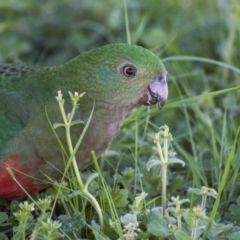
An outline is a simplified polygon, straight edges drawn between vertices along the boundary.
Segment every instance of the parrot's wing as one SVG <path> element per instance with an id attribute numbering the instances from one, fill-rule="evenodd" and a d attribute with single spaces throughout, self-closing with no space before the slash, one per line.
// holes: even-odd
<path id="1" fill-rule="evenodd" d="M 25 96 L 19 87 L 21 85 L 21 81 L 25 73 L 31 68 L 22 66 L 18 67 L 10 65 L 0 65 L 0 160 L 3 153 L 4 155 L 4 150 L 9 143 L 26 125 L 28 121 L 29 117 L 29 101 L 27 100 L 27 96 Z"/>
<path id="2" fill-rule="evenodd" d="M 14 138 L 24 127 L 24 125 L 22 121 L 18 118 L 17 118 L 10 114 L 0 111 L 0 160 L 3 156 L 5 151 L 4 150 L 10 143 Z"/>

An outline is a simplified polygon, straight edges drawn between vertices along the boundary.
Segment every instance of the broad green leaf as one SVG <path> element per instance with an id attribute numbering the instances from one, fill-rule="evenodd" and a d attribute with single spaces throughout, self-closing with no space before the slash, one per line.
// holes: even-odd
<path id="1" fill-rule="evenodd" d="M 172 235 L 171 234 L 168 228 L 168 224 L 166 220 L 163 217 L 161 212 L 157 209 L 152 209 L 149 215 L 150 219 L 150 223 L 148 225 L 147 223 L 147 228 L 148 232 L 149 232 L 153 235 L 162 238 L 164 238 L 170 235 Z"/>
<path id="2" fill-rule="evenodd" d="M 0 224 L 4 222 L 8 219 L 8 215 L 6 213 L 2 212 L 0 212 Z"/>
<path id="3" fill-rule="evenodd" d="M 174 235 L 176 239 L 177 240 L 190 240 L 191 239 L 190 236 L 183 231 L 181 230 L 177 230 L 174 234 Z"/>

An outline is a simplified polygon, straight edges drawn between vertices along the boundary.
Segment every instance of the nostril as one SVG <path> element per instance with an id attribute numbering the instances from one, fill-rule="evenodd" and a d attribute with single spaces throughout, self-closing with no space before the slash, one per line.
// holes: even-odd
<path id="1" fill-rule="evenodd" d="M 158 74 L 158 81 L 162 81 L 163 79 L 163 77 L 161 73 L 159 76 Z"/>
<path id="2" fill-rule="evenodd" d="M 156 80 L 160 82 L 164 80 L 166 80 L 166 74 L 168 73 L 164 72 L 166 73 L 162 73 L 157 76 Z"/>

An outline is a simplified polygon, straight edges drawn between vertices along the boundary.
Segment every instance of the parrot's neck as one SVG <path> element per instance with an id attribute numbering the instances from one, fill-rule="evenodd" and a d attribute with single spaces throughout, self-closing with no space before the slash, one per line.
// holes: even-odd
<path id="1" fill-rule="evenodd" d="M 114 105 L 110 105 L 102 104 L 99 107 L 99 101 L 96 105 L 90 125 L 86 133 L 86 137 L 89 141 L 87 143 L 83 141 L 82 148 L 90 148 L 95 151 L 98 156 L 106 149 L 115 137 L 119 130 L 127 114 L 132 110 L 132 106 L 130 105 L 127 107 L 121 107 Z M 83 155 L 81 151 L 77 157 L 78 158 L 83 158 L 86 160 L 79 162 L 79 169 L 83 169 L 92 163 L 92 159 L 86 151 L 86 155 Z"/>

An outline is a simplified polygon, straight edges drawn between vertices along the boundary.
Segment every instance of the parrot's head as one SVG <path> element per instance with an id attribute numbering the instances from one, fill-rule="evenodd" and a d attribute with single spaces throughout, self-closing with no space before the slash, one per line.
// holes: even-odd
<path id="1" fill-rule="evenodd" d="M 150 105 L 158 103 L 159 109 L 163 107 L 168 95 L 168 90 L 166 78 L 167 73 L 164 66 L 158 57 L 148 50 L 139 46 L 127 44 L 110 44 L 83 54 L 81 73 L 85 68 L 85 72 L 90 74 L 86 78 L 86 94 L 90 94 L 94 97 L 96 102 L 109 102 L 113 105 L 121 107 L 130 106 L 130 110 L 139 104 Z"/>

